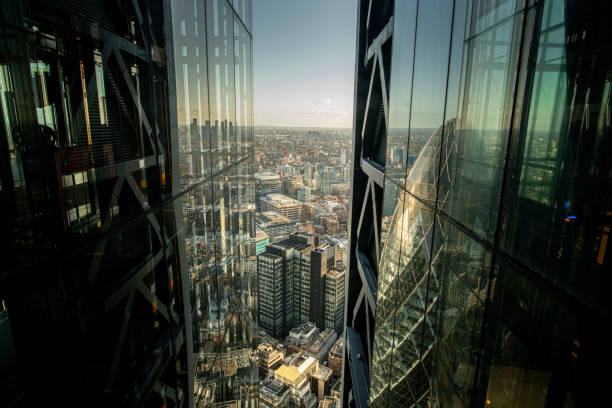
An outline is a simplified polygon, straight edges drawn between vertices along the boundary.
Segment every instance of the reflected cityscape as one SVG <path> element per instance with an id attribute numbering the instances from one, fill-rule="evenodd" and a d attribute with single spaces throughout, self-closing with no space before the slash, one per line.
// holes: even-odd
<path id="1" fill-rule="evenodd" d="M 14 408 L 40 405 L 221 408 L 458 407 L 561 407 L 604 406 L 602 369 L 611 357 L 604 328 L 610 320 L 610 257 L 606 255 L 612 219 L 611 134 L 612 79 L 611 4 L 583 0 L 372 0 L 350 3 L 231 0 L 4 0 L 0 5 L 0 204 L 3 211 L 0 280 L 0 406 Z M 337 94 L 352 95 L 355 103 L 348 109 Z M 333 56 L 352 55 L 350 70 Z M 352 128 L 339 124 L 350 116 Z"/>

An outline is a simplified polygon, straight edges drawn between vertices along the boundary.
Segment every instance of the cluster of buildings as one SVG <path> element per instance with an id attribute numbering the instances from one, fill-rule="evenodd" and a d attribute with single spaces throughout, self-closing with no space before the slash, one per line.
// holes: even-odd
<path id="1" fill-rule="evenodd" d="M 305 233 L 296 233 L 284 240 L 268 246 L 265 251 L 257 256 L 258 296 L 258 317 L 259 326 L 273 336 L 280 338 L 286 336 L 291 328 L 306 322 L 313 322 L 320 328 L 329 328 L 341 335 L 343 331 L 345 276 L 343 263 L 338 258 L 336 245 L 321 242 L 318 236 Z"/>
<path id="2" fill-rule="evenodd" d="M 337 359 L 338 349 L 342 348 L 342 340 L 337 340 L 337 334 L 332 330 L 328 329 L 320 331 L 311 321 L 292 329 L 284 342 L 272 341 L 264 341 L 258 346 L 257 353 L 259 360 L 259 371 L 261 382 L 259 390 L 259 403 L 266 407 L 320 407 L 330 403 L 340 404 L 340 396 L 338 392 L 333 392 L 334 387 L 339 388 L 340 370 L 336 368 L 337 361 L 333 361 L 334 367 L 329 366 L 328 358 Z"/>
<path id="3" fill-rule="evenodd" d="M 292 229 L 294 222 L 296 231 L 305 231 L 331 237 L 345 237 L 348 218 L 351 172 L 351 161 L 349 157 L 351 148 L 350 132 L 344 130 L 322 129 L 308 129 L 260 128 L 257 132 L 257 144 L 255 184 L 256 203 L 258 213 L 272 211 L 288 218 Z M 287 237 L 277 234 L 264 217 L 258 217 L 257 228 L 269 234 L 271 244 Z M 286 220 L 277 220 L 276 224 L 284 224 Z"/>
<path id="4" fill-rule="evenodd" d="M 346 229 L 348 218 L 348 193 L 350 189 L 350 163 L 347 159 L 347 152 L 350 148 L 349 135 L 342 131 L 295 129 L 272 129 L 260 128 L 257 137 L 258 151 L 254 181 L 256 210 L 255 219 L 256 238 L 253 242 L 257 280 L 257 304 L 254 309 L 257 328 L 256 343 L 260 382 L 258 404 L 263 407 L 339 407 L 341 395 L 340 377 L 342 364 L 345 287 L 345 266 Z M 320 149 L 322 139 L 331 137 L 329 131 L 333 133 L 331 149 Z"/>

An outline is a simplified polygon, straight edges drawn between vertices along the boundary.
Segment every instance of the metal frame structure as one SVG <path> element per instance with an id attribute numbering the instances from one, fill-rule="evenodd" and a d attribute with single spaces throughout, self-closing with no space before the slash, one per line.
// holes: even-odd
<path id="1" fill-rule="evenodd" d="M 349 273 L 346 282 L 345 319 L 346 335 L 343 362 L 343 405 L 348 406 L 364 407 L 368 405 L 370 380 L 371 352 L 373 344 L 377 291 L 378 262 L 380 258 L 380 234 L 387 136 L 386 131 L 389 114 L 388 103 L 393 25 L 393 1 L 383 0 L 359 1 L 357 9 L 357 30 L 354 108 L 353 166 L 351 200 Z"/>

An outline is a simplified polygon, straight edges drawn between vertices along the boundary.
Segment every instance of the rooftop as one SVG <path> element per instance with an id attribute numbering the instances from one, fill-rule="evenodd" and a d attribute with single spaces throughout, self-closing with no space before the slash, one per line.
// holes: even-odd
<path id="1" fill-rule="evenodd" d="M 330 351 L 330 355 L 332 355 L 336 357 L 342 357 L 343 352 L 344 342 L 343 337 L 339 338 L 331 349 Z"/>
<path id="2" fill-rule="evenodd" d="M 330 277 L 337 277 L 342 275 L 346 272 L 344 271 L 346 270 L 342 269 L 332 268 L 334 269 L 330 269 L 327 273 Z"/>
<path id="3" fill-rule="evenodd" d="M 261 181 L 271 181 L 280 180 L 279 174 L 271 173 L 256 173 L 254 177 L 255 177 L 256 180 Z"/>
<path id="4" fill-rule="evenodd" d="M 275 371 L 275 375 L 279 376 L 288 382 L 293 383 L 301 377 L 302 375 L 296 367 L 291 366 L 287 366 L 283 364 Z"/>
<path id="5" fill-rule="evenodd" d="M 260 388 L 260 393 L 261 393 L 272 399 L 277 399 L 282 397 L 285 392 L 288 388 L 285 384 L 275 380 L 271 377 L 268 377 L 262 381 Z"/>
<path id="6" fill-rule="evenodd" d="M 263 252 L 257 256 L 272 260 L 281 259 L 281 257 L 272 253 L 268 252 Z"/>
<path id="7" fill-rule="evenodd" d="M 266 211 L 262 212 L 256 212 L 256 219 L 257 223 L 262 224 L 268 224 L 273 223 L 277 224 L 284 223 L 290 223 L 294 222 L 287 217 L 272 211 Z"/>
<path id="8" fill-rule="evenodd" d="M 309 242 L 309 237 L 304 234 L 293 234 L 287 238 L 274 244 L 276 246 L 286 248 L 293 248 L 300 251 L 305 249 L 313 245 Z"/>
<path id="9" fill-rule="evenodd" d="M 337 399 L 330 397 L 325 397 L 324 400 L 320 401 L 318 407 L 319 408 L 334 408 L 339 407 L 339 403 Z"/>
<path id="10" fill-rule="evenodd" d="M 272 193 L 260 197 L 260 199 L 270 202 L 274 202 L 274 204 L 281 206 L 301 206 L 301 202 L 297 200 L 282 194 Z"/>
<path id="11" fill-rule="evenodd" d="M 259 240 L 263 240 L 268 239 L 268 235 L 265 232 L 258 228 L 256 228 L 256 239 Z"/>

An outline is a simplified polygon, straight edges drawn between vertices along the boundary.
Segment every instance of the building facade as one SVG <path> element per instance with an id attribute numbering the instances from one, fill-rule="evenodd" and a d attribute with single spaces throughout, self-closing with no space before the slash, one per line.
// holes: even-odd
<path id="1" fill-rule="evenodd" d="M 332 268 L 325 274 L 324 301 L 323 305 L 324 311 L 324 324 L 322 328 L 335 330 L 338 336 L 342 336 L 344 329 L 344 317 L 345 295 L 345 269 Z"/>
<path id="2" fill-rule="evenodd" d="M 227 0 L 116 2 L 111 7 L 104 1 L 5 1 L 0 6 L 0 200 L 4 215 L 0 224 L 3 234 L 0 309 L 10 322 L 12 346 L 0 373 L 0 404 L 54 402 L 66 406 L 197 406 L 199 397 L 194 397 L 194 380 L 202 384 L 193 356 L 202 346 L 215 353 L 250 343 L 249 317 L 244 308 L 248 238 L 254 231 L 254 210 L 251 47 L 251 1 Z M 218 390 L 217 401 L 237 395 L 229 386 Z M 238 389 L 251 380 L 243 378 L 232 381 Z M 215 381 L 214 373 L 205 379 Z"/>
<path id="3" fill-rule="evenodd" d="M 335 252 L 335 246 L 328 243 L 326 243 L 312 250 L 310 254 L 310 275 L 307 284 L 308 290 L 302 291 L 302 296 L 306 297 L 302 303 L 306 305 L 309 312 L 307 320 L 315 323 L 322 330 L 326 328 L 325 322 L 326 314 L 326 292 L 327 274 L 334 267 L 336 262 Z"/>
<path id="4" fill-rule="evenodd" d="M 347 289 L 343 398 L 344 406 L 583 406 L 605 398 L 598 390 L 604 385 L 596 367 L 611 357 L 600 329 L 608 323 L 612 305 L 608 293 L 610 260 L 606 253 L 611 221 L 610 122 L 610 5 L 605 2 L 546 0 L 532 2 L 471 0 L 397 1 L 361 1 L 358 13 L 350 260 Z"/>
<path id="5" fill-rule="evenodd" d="M 293 234 L 288 238 L 275 244 L 269 245 L 264 253 L 258 256 L 258 267 L 257 271 L 260 281 L 258 288 L 259 296 L 270 299 L 274 299 L 274 314 L 267 304 L 260 302 L 260 324 L 268 333 L 277 338 L 283 338 L 291 328 L 302 322 L 308 321 L 310 310 L 310 284 L 311 258 L 310 253 L 318 243 L 318 237 L 305 234 Z M 268 284 L 269 271 L 272 263 L 274 264 L 274 284 Z M 273 315 L 275 316 L 273 321 L 263 324 L 261 317 L 268 318 Z"/>
<path id="6" fill-rule="evenodd" d="M 274 212 L 286 217 L 295 222 L 300 222 L 301 218 L 301 203 L 297 200 L 282 194 L 267 194 L 258 198 L 261 204 L 261 212 Z"/>
<path id="7" fill-rule="evenodd" d="M 258 318 L 259 326 L 272 336 L 281 337 L 285 329 L 285 322 L 288 316 L 284 292 L 286 292 L 286 275 L 284 271 L 283 261 L 283 257 L 269 252 L 265 252 L 257 256 L 258 306 Z"/>
<path id="8" fill-rule="evenodd" d="M 296 222 L 278 213 L 272 211 L 256 212 L 256 223 L 259 229 L 260 229 L 268 235 L 269 243 L 275 243 L 284 240 L 297 231 L 297 227 Z"/>

